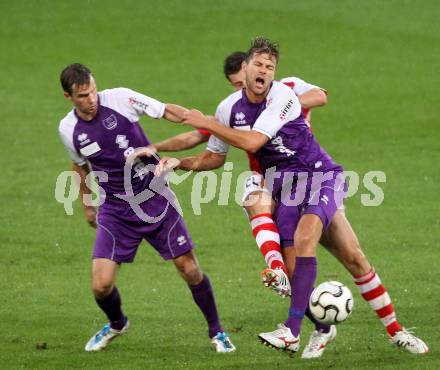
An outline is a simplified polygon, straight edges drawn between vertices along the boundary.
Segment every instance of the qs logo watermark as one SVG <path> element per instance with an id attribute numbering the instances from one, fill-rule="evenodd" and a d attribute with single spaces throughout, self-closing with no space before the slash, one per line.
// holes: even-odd
<path id="1" fill-rule="evenodd" d="M 225 162 L 222 172 L 208 171 L 197 172 L 192 178 L 190 197 L 190 202 L 193 214 L 198 216 L 202 214 L 202 205 L 215 202 L 220 206 L 227 206 L 234 202 L 239 205 L 251 206 L 260 200 L 252 194 L 261 191 L 266 191 L 276 195 L 277 201 L 282 202 L 287 206 L 298 206 L 305 203 L 312 204 L 335 202 L 338 207 L 346 199 L 352 197 L 359 192 L 361 183 L 363 187 L 360 197 L 361 204 L 370 207 L 380 206 L 384 200 L 384 190 L 378 185 L 386 182 L 386 174 L 382 171 L 369 171 L 362 176 L 355 171 L 335 172 L 279 172 L 274 168 L 267 170 L 264 178 L 249 171 L 233 176 L 233 162 Z M 174 171 L 158 176 L 154 175 L 156 164 L 147 164 L 137 159 L 132 162 L 127 161 L 124 168 L 124 194 L 111 194 L 111 198 L 116 198 L 126 203 L 139 218 L 149 223 L 159 222 L 166 214 L 169 207 L 173 207 L 182 215 L 181 207 L 170 187 L 176 187 L 185 182 L 191 181 L 191 171 L 179 174 Z M 73 215 L 73 204 L 81 195 L 79 190 L 80 176 L 76 171 L 63 171 L 57 178 L 55 188 L 55 199 L 63 205 L 67 215 Z M 99 206 L 105 203 L 108 196 L 109 173 L 102 171 L 88 173 L 85 184 L 90 190 L 91 194 L 82 194 L 82 202 L 89 206 Z M 158 216 L 151 216 L 140 205 L 150 201 L 157 195 L 164 197 L 167 205 Z"/>

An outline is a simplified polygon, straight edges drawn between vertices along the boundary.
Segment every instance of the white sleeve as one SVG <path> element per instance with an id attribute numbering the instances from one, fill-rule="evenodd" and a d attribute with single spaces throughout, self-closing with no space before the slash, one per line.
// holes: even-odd
<path id="1" fill-rule="evenodd" d="M 223 141 L 213 135 L 211 135 L 208 142 L 207 146 L 207 150 L 208 150 L 214 153 L 222 153 L 227 154 L 229 145 Z M 220 103 L 216 111 L 215 117 L 217 121 L 226 126 L 229 127 L 229 119 L 231 107 L 228 108 L 228 106 L 224 100 L 222 103 Z M 229 115 L 228 113 L 229 110 Z"/>
<path id="2" fill-rule="evenodd" d="M 76 151 L 76 150 L 73 144 L 73 129 L 71 133 L 68 127 L 65 128 L 60 126 L 60 127 L 59 131 L 61 140 L 71 160 L 76 164 L 81 166 L 85 164 L 86 162 L 86 158 Z"/>
<path id="3" fill-rule="evenodd" d="M 134 122 L 138 121 L 141 115 L 146 115 L 152 118 L 158 119 L 163 117 L 165 110 L 165 104 L 157 100 L 127 88 L 117 88 L 115 89 L 105 90 L 100 93 L 101 104 L 117 111 L 121 114 L 127 117 L 130 121 Z"/>
<path id="4" fill-rule="evenodd" d="M 252 129 L 253 130 L 261 133 L 269 137 L 271 140 L 281 128 L 284 125 L 288 122 L 292 121 L 299 117 L 301 113 L 301 105 L 294 91 L 282 83 L 274 83 L 267 97 L 267 107 L 261 114 L 256 121 Z"/>
<path id="5" fill-rule="evenodd" d="M 309 83 L 297 77 L 287 77 L 282 79 L 279 81 L 288 86 L 291 87 L 297 96 L 300 96 L 309 91 L 313 89 L 320 89 L 324 91 L 326 91 L 325 90 L 318 86 Z"/>

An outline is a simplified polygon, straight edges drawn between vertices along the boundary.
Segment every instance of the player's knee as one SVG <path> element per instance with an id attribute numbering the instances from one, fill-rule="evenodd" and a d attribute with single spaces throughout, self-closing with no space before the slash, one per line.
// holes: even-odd
<path id="1" fill-rule="evenodd" d="M 299 234 L 295 234 L 294 239 L 294 243 L 295 247 L 298 252 L 313 249 L 311 248 L 316 248 L 316 243 L 312 234 L 310 233 L 303 233 Z"/>
<path id="2" fill-rule="evenodd" d="M 192 263 L 186 263 L 179 268 L 180 273 L 185 281 L 189 284 L 192 285 L 196 285 L 201 282 L 203 278 L 203 274 L 202 271 L 197 263 L 196 263 L 190 262 Z"/>
<path id="3" fill-rule="evenodd" d="M 243 205 L 244 210 L 245 209 L 249 216 L 251 218 L 264 213 L 269 213 L 269 215 L 272 211 L 270 205 L 266 205 L 258 202 L 258 203 L 250 205 Z"/>
<path id="4" fill-rule="evenodd" d="M 203 274 L 197 261 L 195 258 L 184 258 L 175 260 L 175 265 L 179 273 L 186 282 L 191 285 L 197 285 L 203 278 Z"/>
<path id="5" fill-rule="evenodd" d="M 359 247 L 354 249 L 349 253 L 344 256 L 344 263 L 346 268 L 354 275 L 362 275 L 368 272 L 370 268 L 369 262 Z"/>
<path id="6" fill-rule="evenodd" d="M 104 297 L 110 294 L 113 288 L 113 281 L 109 281 L 103 280 L 102 279 L 98 280 L 95 279 L 92 284 L 92 290 L 95 297 Z"/>

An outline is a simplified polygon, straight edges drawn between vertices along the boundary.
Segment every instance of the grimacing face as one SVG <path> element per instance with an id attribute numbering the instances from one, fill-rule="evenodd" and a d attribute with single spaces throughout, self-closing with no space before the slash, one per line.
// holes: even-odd
<path id="1" fill-rule="evenodd" d="M 275 57 L 265 53 L 255 54 L 252 57 L 244 66 L 247 94 L 252 96 L 258 99 L 263 98 L 267 95 L 275 75 L 277 61 Z"/>
<path id="2" fill-rule="evenodd" d="M 89 84 L 82 85 L 78 85 L 74 84 L 72 87 L 72 93 L 64 92 L 64 96 L 71 101 L 74 105 L 79 116 L 88 120 L 92 119 L 96 116 L 98 109 L 98 100 L 97 89 L 95 81 L 91 75 Z"/>

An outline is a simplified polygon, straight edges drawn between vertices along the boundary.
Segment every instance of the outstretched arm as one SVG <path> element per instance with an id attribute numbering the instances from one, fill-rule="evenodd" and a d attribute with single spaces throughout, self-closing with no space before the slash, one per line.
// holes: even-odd
<path id="1" fill-rule="evenodd" d="M 166 104 L 165 107 L 165 111 L 163 117 L 164 118 L 170 121 L 178 123 L 182 123 L 184 113 L 188 111 L 187 109 L 178 105 L 174 104 Z"/>
<path id="2" fill-rule="evenodd" d="M 184 114 L 185 118 L 183 122 L 191 125 L 196 128 L 202 128 L 209 131 L 221 140 L 231 145 L 249 152 L 254 153 L 260 149 L 268 140 L 269 138 L 265 135 L 256 131 L 241 131 L 227 127 L 221 124 L 214 119 L 206 116 L 198 110 L 193 109 Z"/>
<path id="3" fill-rule="evenodd" d="M 155 171 L 155 175 L 158 176 L 165 172 L 175 169 L 202 171 L 215 169 L 220 167 L 225 163 L 226 153 L 216 153 L 206 150 L 198 155 L 177 159 L 179 158 L 165 157 L 160 160 Z M 127 161 L 134 162 L 136 158 L 144 156 L 150 157 L 154 155 L 155 152 L 151 151 L 151 147 L 145 147 L 143 148 L 137 148 L 134 153 L 127 158 Z"/>
<path id="4" fill-rule="evenodd" d="M 221 167 L 225 163 L 226 155 L 227 154 L 215 153 L 208 150 L 204 151 L 195 156 L 185 157 L 179 159 L 180 163 L 176 168 L 184 170 L 204 171 L 209 170 L 215 169 Z"/>
<path id="5" fill-rule="evenodd" d="M 190 149 L 204 142 L 208 141 L 209 136 L 203 134 L 196 130 L 193 131 L 182 133 L 152 145 L 156 150 L 160 152 L 181 151 L 185 150 Z"/>
<path id="6" fill-rule="evenodd" d="M 156 167 L 155 172 L 155 176 L 160 176 L 164 173 L 168 172 L 174 169 L 180 169 L 184 170 L 205 171 L 215 169 L 221 167 L 225 161 L 226 155 L 212 152 L 207 150 L 197 155 L 179 159 L 177 158 L 165 157 L 161 159 Z"/>
<path id="7" fill-rule="evenodd" d="M 319 88 L 314 88 L 297 97 L 298 98 L 300 102 L 302 107 L 308 109 L 325 105 L 327 102 L 327 97 L 326 92 Z"/>

